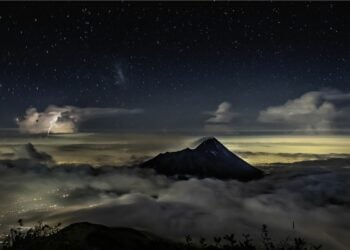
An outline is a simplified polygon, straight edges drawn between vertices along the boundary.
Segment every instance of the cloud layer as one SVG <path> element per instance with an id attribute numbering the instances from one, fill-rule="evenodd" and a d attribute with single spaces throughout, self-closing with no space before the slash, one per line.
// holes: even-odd
<path id="1" fill-rule="evenodd" d="M 284 105 L 270 107 L 260 112 L 258 119 L 259 122 L 277 124 L 283 128 L 299 129 L 304 131 L 317 132 L 328 130 L 330 130 L 334 127 L 336 119 L 346 117 L 348 110 L 350 98 L 350 93 L 345 93 L 335 90 L 327 90 L 323 91 L 314 91 L 305 93 L 301 97 L 287 101 Z"/>
<path id="2" fill-rule="evenodd" d="M 132 168 L 121 168 L 105 167 L 95 170 L 88 165 L 61 165 L 49 168 L 44 164 L 30 164 L 32 158 L 25 161 L 0 162 L 0 199 L 7 202 L 0 205 L 2 215 L 0 230 L 6 230 L 6 226 L 22 218 L 28 223 L 43 219 L 49 222 L 61 221 L 66 224 L 78 221 L 89 221 L 114 226 L 127 226 L 145 229 L 167 237 L 181 238 L 187 234 L 210 237 L 225 233 L 250 233 L 258 238 L 260 225 L 264 223 L 269 225 L 274 236 L 279 237 L 302 235 L 313 242 L 327 244 L 329 249 L 346 249 L 350 244 L 349 236 L 350 202 L 350 174 L 349 161 L 339 161 L 335 166 L 328 160 L 324 164 L 308 162 L 306 165 L 302 163 L 277 166 L 271 170 L 271 174 L 261 180 L 244 183 L 236 181 L 222 181 L 214 179 L 204 179 L 176 180 L 156 175 L 150 171 L 144 171 Z M 294 220 L 296 230 L 291 229 Z"/>
<path id="3" fill-rule="evenodd" d="M 51 105 L 46 108 L 43 112 L 39 112 L 36 108 L 31 108 L 27 109 L 26 113 L 23 119 L 17 119 L 17 123 L 19 127 L 20 132 L 33 134 L 46 133 L 74 133 L 78 128 L 79 123 L 86 120 L 106 116 L 110 116 L 130 114 L 138 114 L 143 111 L 139 109 L 105 108 L 96 108 L 94 107 L 82 108 L 71 106 L 66 106 L 60 107 Z"/>

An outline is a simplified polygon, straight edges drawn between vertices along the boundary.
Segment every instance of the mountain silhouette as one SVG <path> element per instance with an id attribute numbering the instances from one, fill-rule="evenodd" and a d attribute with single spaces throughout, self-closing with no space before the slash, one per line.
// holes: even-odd
<path id="1" fill-rule="evenodd" d="M 178 249 L 176 243 L 167 239 L 159 237 L 150 233 L 144 231 L 123 227 L 116 227 L 116 228 L 85 222 L 71 224 L 54 234 L 46 237 L 31 237 L 21 240 L 20 239 L 9 249 L 14 250 L 49 250 L 64 250 L 62 249 L 71 250 L 128 250 L 151 249 Z"/>
<path id="2" fill-rule="evenodd" d="M 45 236 L 41 233 L 47 232 L 48 225 L 43 226 L 35 235 L 31 234 L 15 234 L 16 230 L 12 231 L 13 239 L 10 245 L 5 245 L 3 250 L 219 250 L 223 249 L 232 250 L 240 250 L 265 249 L 262 244 L 255 246 L 251 242 L 252 240 L 248 236 L 239 241 L 236 240 L 233 234 L 224 236 L 222 241 L 226 241 L 221 245 L 217 244 L 222 240 L 217 241 L 222 237 L 214 237 L 214 241 L 215 245 L 211 244 L 207 244 L 205 239 L 201 238 L 202 243 L 196 245 L 190 236 L 186 236 L 186 242 L 176 241 L 155 235 L 146 231 L 124 227 L 109 227 L 102 225 L 94 224 L 86 222 L 80 222 L 68 226 L 62 229 Z M 284 247 L 278 249 L 285 249 L 294 250 L 305 249 L 316 250 L 321 248 L 321 246 L 310 245 L 296 237 L 291 245 L 287 240 Z M 271 249 L 277 249 L 272 240 L 270 241 Z M 266 225 L 263 225 L 262 232 L 268 233 Z M 264 240 L 261 243 L 267 244 Z M 21 237 L 15 237 L 16 235 Z"/>
<path id="3" fill-rule="evenodd" d="M 263 176 L 263 172 L 243 160 L 229 150 L 215 138 L 209 138 L 205 140 L 198 146 L 194 149 L 187 148 L 183 150 L 175 152 L 170 152 L 162 153 L 140 165 L 141 168 L 150 168 L 161 174 L 171 176 L 175 175 L 180 176 L 186 176 L 188 175 L 203 178 L 208 177 L 212 177 L 220 179 L 227 179 L 250 180 L 258 178 Z"/>

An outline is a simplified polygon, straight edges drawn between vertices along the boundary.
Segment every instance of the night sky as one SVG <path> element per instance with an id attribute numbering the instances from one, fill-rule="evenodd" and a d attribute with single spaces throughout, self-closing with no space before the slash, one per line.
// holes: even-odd
<path id="1" fill-rule="evenodd" d="M 130 227 L 175 240 L 184 240 L 184 235 L 191 235 L 195 246 L 203 236 L 208 239 L 234 233 L 240 241 L 242 233 L 252 235 L 254 245 L 261 239 L 261 225 L 267 225 L 275 243 L 305 239 L 315 246 L 322 245 L 322 249 L 350 250 L 350 212 L 350 2 L 67 2 L 0 2 L 0 244 L 12 228 L 21 233 L 40 221 L 53 226 L 62 221 L 64 227 L 72 223 L 84 221 L 115 227 Z M 136 167 L 148 160 L 178 150 L 184 150 L 169 164 L 159 164 L 166 171 L 177 162 L 180 175 L 169 177 Z M 263 178 L 245 182 L 228 179 L 203 178 L 206 171 L 217 173 L 250 173 L 236 157 L 267 173 Z M 216 142 L 199 153 L 188 153 L 209 137 L 215 137 L 223 146 Z M 192 176 L 182 174 L 188 159 L 190 171 L 199 171 Z M 25 230 L 16 224 L 23 218 Z M 221 247 L 226 249 L 224 236 Z"/>
<path id="2" fill-rule="evenodd" d="M 159 3 L 126 2 L 118 3 L 109 2 L 101 3 L 64 2 L 58 3 L 14 3 L 1 3 L 0 14 L 0 128 L 17 128 L 16 119 L 22 119 L 27 109 L 33 107 L 42 113 L 50 104 L 61 108 L 68 105 L 79 108 L 79 113 L 86 108 L 100 108 L 137 109 L 141 111 L 131 115 L 93 115 L 79 123 L 81 128 L 100 129 L 169 130 L 202 130 L 209 124 L 216 131 L 232 131 L 231 127 L 235 129 L 252 129 L 283 128 L 287 118 L 265 116 L 261 118 L 261 112 L 271 107 L 284 105 L 289 100 L 296 100 L 306 93 L 317 91 L 315 101 L 317 116 L 311 125 L 295 123 L 293 129 L 315 129 L 315 124 L 325 124 L 320 128 L 347 127 L 347 123 L 337 114 L 349 111 L 346 103 L 333 100 L 348 100 L 350 89 L 350 56 L 349 3 L 247 3 Z M 325 109 L 318 107 L 326 102 Z"/>

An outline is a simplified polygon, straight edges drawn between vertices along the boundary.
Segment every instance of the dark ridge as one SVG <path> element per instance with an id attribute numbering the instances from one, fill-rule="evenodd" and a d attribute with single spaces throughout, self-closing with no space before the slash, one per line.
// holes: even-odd
<path id="1" fill-rule="evenodd" d="M 44 152 L 40 152 L 36 149 L 32 143 L 28 143 L 23 146 L 28 155 L 29 158 L 33 160 L 36 160 L 40 162 L 54 162 L 52 156 Z"/>
<path id="2" fill-rule="evenodd" d="M 73 224 L 62 229 L 57 228 L 46 225 L 41 225 L 37 230 L 35 235 L 12 231 L 13 240 L 6 240 L 3 250 L 202 250 L 218 250 L 222 249 L 233 250 L 255 250 L 270 249 L 293 250 L 307 249 L 314 250 L 319 250 L 321 246 L 312 245 L 300 238 L 295 238 L 288 241 L 283 241 L 283 247 L 279 248 L 279 244 L 275 243 L 272 239 L 266 225 L 263 225 L 261 232 L 263 236 L 259 245 L 255 245 L 248 234 L 243 234 L 243 238 L 239 239 L 233 234 L 227 234 L 222 237 L 214 237 L 214 242 L 210 244 L 210 238 L 208 241 L 201 236 L 200 240 L 195 242 L 190 236 L 186 236 L 186 242 L 176 242 L 144 231 L 123 227 L 109 227 L 101 225 L 83 222 Z"/>
<path id="3" fill-rule="evenodd" d="M 17 250 L 23 249 L 30 250 L 61 250 L 65 249 L 70 250 L 129 250 L 152 249 L 168 249 L 168 247 L 177 244 L 169 240 L 159 237 L 147 232 L 142 231 L 130 228 L 120 227 L 115 228 L 86 222 L 72 224 L 55 233 L 46 237 L 37 237 L 37 238 L 20 241 L 14 246 L 8 249 Z M 153 248 L 158 245 L 161 247 L 159 248 Z"/>

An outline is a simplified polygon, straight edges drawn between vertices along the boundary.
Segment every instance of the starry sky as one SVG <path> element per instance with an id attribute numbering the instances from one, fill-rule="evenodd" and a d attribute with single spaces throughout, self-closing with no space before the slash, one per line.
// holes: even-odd
<path id="1" fill-rule="evenodd" d="M 79 122 L 79 129 L 146 130 L 170 131 L 174 130 L 228 132 L 243 130 L 284 129 L 314 131 L 347 128 L 349 124 L 344 117 L 349 112 L 350 72 L 350 56 L 349 3 L 285 3 L 255 2 L 225 3 L 221 2 L 181 3 L 104 2 L 8 3 L 2 2 L 0 11 L 0 128 L 19 128 L 26 132 L 41 131 L 31 125 L 29 130 L 27 121 L 33 113 L 43 116 L 50 114 L 47 126 L 52 125 L 52 112 L 60 112 L 53 122 L 70 120 L 55 131 L 61 132 L 68 128 L 76 131 L 75 125 Z M 302 114 L 294 115 L 297 110 L 303 110 Z"/>

